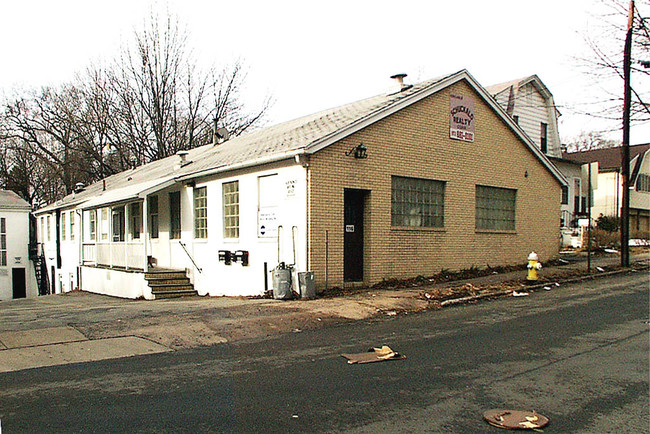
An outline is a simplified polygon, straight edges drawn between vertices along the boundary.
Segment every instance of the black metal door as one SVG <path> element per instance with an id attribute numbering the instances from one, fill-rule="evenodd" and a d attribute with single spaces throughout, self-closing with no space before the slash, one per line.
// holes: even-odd
<path id="1" fill-rule="evenodd" d="M 12 277 L 13 297 L 14 299 L 19 298 L 26 298 L 26 281 L 25 268 L 12 268 Z"/>
<path id="2" fill-rule="evenodd" d="M 366 191 L 360 190 L 346 189 L 344 192 L 344 281 L 363 281 L 364 269 L 363 259 L 364 247 L 364 207 Z"/>

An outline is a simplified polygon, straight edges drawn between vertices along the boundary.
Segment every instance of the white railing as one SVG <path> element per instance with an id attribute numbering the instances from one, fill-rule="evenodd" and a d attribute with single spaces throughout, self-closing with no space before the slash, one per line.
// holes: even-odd
<path id="1" fill-rule="evenodd" d="M 82 252 L 83 263 L 93 263 L 93 264 L 97 262 L 97 255 L 96 257 L 97 252 L 97 248 L 96 244 L 83 243 L 82 247 L 83 251 Z"/>
<path id="2" fill-rule="evenodd" d="M 112 243 L 83 244 L 83 263 L 94 263 L 98 265 L 111 267 L 132 268 L 142 269 L 144 266 L 144 244 L 141 242 L 116 242 Z"/>

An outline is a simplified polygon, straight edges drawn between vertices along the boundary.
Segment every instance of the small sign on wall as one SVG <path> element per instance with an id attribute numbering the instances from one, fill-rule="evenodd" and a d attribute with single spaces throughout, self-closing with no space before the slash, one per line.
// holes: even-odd
<path id="1" fill-rule="evenodd" d="M 22 264 L 22 257 L 14 257 L 14 265 L 18 265 Z"/>
<path id="2" fill-rule="evenodd" d="M 355 225 L 345 225 L 345 232 L 348 233 L 354 233 L 355 231 Z"/>
<path id="3" fill-rule="evenodd" d="M 295 192 L 297 180 L 287 180 L 285 184 L 286 186 L 286 196 L 287 198 L 291 198 L 295 196 Z"/>
<path id="4" fill-rule="evenodd" d="M 474 103 L 473 99 L 465 96 L 450 94 L 450 138 L 463 141 L 474 142 Z"/>
<path id="5" fill-rule="evenodd" d="M 277 237 L 278 220 L 277 216 L 276 207 L 260 209 L 259 214 L 258 237 Z"/>

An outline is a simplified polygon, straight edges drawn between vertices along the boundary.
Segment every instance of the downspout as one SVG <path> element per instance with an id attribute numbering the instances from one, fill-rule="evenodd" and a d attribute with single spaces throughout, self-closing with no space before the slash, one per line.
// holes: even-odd
<path id="1" fill-rule="evenodd" d="M 79 216 L 80 226 L 79 224 L 80 232 L 78 238 L 77 236 L 79 253 L 78 258 L 77 277 L 78 289 L 81 290 L 82 288 L 82 283 L 81 268 L 83 264 L 83 245 L 85 229 L 83 215 L 83 210 L 75 210 L 75 213 Z"/>
<path id="2" fill-rule="evenodd" d="M 149 263 L 148 256 L 148 244 L 149 240 L 147 239 L 148 235 L 148 199 L 147 201 L 148 196 L 145 195 L 143 199 L 142 216 L 141 215 L 143 230 L 143 246 L 144 260 L 143 269 L 145 274 L 149 271 L 148 268 Z"/>

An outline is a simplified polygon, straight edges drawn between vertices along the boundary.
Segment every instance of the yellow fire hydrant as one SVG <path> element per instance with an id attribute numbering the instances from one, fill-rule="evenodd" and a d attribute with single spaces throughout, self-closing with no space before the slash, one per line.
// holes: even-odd
<path id="1" fill-rule="evenodd" d="M 538 281 L 538 271 L 541 270 L 542 266 L 541 262 L 539 262 L 539 257 L 535 252 L 531 252 L 528 257 L 528 264 L 527 266 L 528 270 L 527 281 Z"/>

